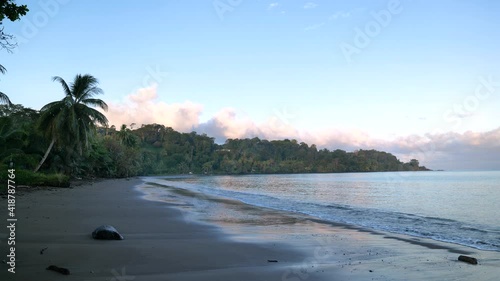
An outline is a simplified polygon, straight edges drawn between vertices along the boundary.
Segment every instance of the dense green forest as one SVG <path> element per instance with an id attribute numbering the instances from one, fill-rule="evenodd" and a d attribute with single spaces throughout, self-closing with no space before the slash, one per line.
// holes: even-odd
<path id="1" fill-rule="evenodd" d="M 194 132 L 182 133 L 159 124 L 149 124 L 133 130 L 124 125 L 120 128 L 101 126 L 87 133 L 84 139 L 73 136 L 69 138 L 64 137 L 54 145 L 40 169 L 43 173 L 58 173 L 75 177 L 127 177 L 139 175 L 172 174 L 239 174 L 262 173 L 317 173 L 395 171 L 410 171 L 427 170 L 414 159 L 407 163 L 403 163 L 390 153 L 373 150 L 360 150 L 353 152 L 347 152 L 339 149 L 332 151 L 294 140 L 263 140 L 258 138 L 246 139 L 229 139 L 223 144 L 217 144 L 212 137 Z M 18 105 L 0 105 L 0 158 L 5 167 L 12 162 L 16 169 L 35 170 L 52 142 L 52 135 L 41 129 L 44 110 L 38 111 Z"/>

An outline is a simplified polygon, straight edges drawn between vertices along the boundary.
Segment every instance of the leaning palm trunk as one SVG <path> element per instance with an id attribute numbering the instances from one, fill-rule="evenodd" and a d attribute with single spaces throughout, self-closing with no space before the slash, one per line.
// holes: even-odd
<path id="1" fill-rule="evenodd" d="M 48 156 L 56 140 L 57 139 L 53 138 L 46 152 L 34 171 L 35 172 L 37 172 L 43 164 Z"/>

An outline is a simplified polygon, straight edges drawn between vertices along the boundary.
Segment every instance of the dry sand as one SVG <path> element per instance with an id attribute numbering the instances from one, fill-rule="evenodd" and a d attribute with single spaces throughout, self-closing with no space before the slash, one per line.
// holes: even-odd
<path id="1" fill-rule="evenodd" d="M 144 193 L 133 187 L 143 183 L 140 179 L 129 180 L 106 180 L 73 188 L 31 192 L 17 198 L 16 207 L 16 274 L 8 273 L 8 264 L 0 263 L 0 280 L 42 281 L 47 280 L 106 280 L 110 281 L 157 280 L 500 280 L 500 253 L 480 251 L 460 246 L 409 237 L 378 233 L 337 225 L 330 225 L 303 217 L 298 219 L 282 213 L 221 202 L 240 212 L 247 212 L 268 222 L 264 225 L 250 221 L 232 220 L 229 213 L 200 223 L 186 217 L 182 204 L 149 201 L 142 198 Z M 126 239 L 119 241 L 100 241 L 91 239 L 91 233 L 98 225 L 110 224 L 116 227 Z M 1 260 L 7 260 L 7 201 L 3 198 L 0 202 L 5 214 L 0 232 Z M 462 252 L 479 258 L 479 265 L 471 265 L 455 260 Z M 67 276 L 44 269 L 50 265 L 55 265 L 69 269 L 71 274 Z"/>

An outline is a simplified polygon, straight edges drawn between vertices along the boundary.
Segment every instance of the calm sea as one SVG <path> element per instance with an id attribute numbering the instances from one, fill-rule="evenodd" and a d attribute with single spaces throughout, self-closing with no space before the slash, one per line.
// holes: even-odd
<path id="1" fill-rule="evenodd" d="M 220 196 L 238 200 L 248 204 L 280 210 L 305 214 L 326 221 L 349 224 L 374 229 L 455 243 L 485 250 L 500 251 L 500 171 L 486 171 L 482 172 L 407 172 L 322 174 L 254 175 L 236 176 L 197 176 L 160 178 L 162 184 L 214 196 Z"/>

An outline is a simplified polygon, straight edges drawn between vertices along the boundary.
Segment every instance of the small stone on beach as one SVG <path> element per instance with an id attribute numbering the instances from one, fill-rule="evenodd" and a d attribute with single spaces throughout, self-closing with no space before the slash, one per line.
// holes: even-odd
<path id="1" fill-rule="evenodd" d="M 106 240 L 123 240 L 123 236 L 112 226 L 108 225 L 102 225 L 94 230 L 92 233 L 92 237 L 95 239 Z"/>

